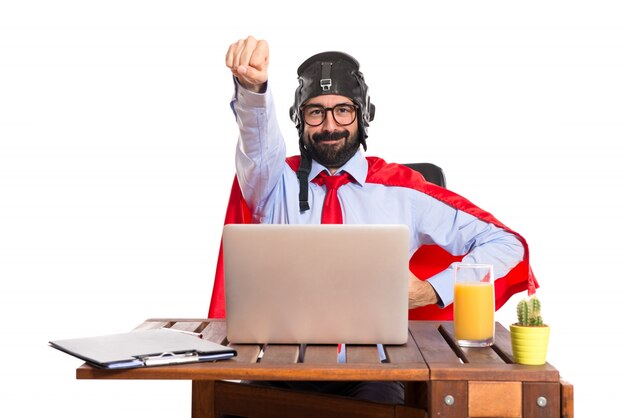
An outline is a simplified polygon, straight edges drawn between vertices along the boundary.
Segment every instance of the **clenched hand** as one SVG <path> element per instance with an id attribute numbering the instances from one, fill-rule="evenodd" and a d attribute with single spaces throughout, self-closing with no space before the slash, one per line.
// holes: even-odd
<path id="1" fill-rule="evenodd" d="M 249 35 L 246 39 L 242 39 L 230 45 L 226 55 L 226 65 L 244 88 L 256 92 L 262 92 L 268 79 L 269 51 L 269 47 L 267 42 L 263 40 L 258 40 Z"/>
<path id="2" fill-rule="evenodd" d="M 437 295 L 433 288 L 428 282 L 419 279 L 409 271 L 409 309 L 411 309 L 419 307 L 437 303 Z"/>

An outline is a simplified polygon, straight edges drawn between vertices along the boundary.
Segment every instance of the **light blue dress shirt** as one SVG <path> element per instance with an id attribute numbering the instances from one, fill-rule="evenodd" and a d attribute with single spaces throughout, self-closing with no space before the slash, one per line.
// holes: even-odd
<path id="1" fill-rule="evenodd" d="M 462 262 L 494 264 L 495 279 L 505 275 L 524 258 L 524 247 L 513 234 L 444 203 L 419 191 L 409 188 L 365 183 L 369 164 L 360 150 L 337 172 L 346 171 L 356 180 L 338 189 L 338 197 L 342 207 L 344 224 L 407 224 L 410 231 L 410 256 L 422 245 L 434 243 L 454 255 L 465 255 Z M 277 122 L 272 96 L 269 89 L 264 93 L 259 94 L 248 91 L 235 81 L 235 93 L 231 105 L 236 117 L 240 132 L 236 155 L 236 171 L 243 195 L 252 213 L 253 222 L 305 224 L 320 223 L 322 208 L 326 193 L 325 188 L 309 181 L 309 200 L 310 210 L 303 212 L 299 211 L 299 183 L 295 172 L 285 163 L 286 153 L 285 143 Z M 445 270 L 427 279 L 439 296 L 442 307 L 452 303 L 454 283 L 453 265 Z M 325 167 L 313 160 L 309 180 L 315 178 Z"/>

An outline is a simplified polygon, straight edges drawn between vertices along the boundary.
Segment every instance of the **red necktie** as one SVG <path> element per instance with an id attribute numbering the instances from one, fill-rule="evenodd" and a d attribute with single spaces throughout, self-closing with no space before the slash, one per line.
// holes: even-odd
<path id="1" fill-rule="evenodd" d="M 312 181 L 319 185 L 326 185 L 327 191 L 323 207 L 321 223 L 324 224 L 342 224 L 343 222 L 341 206 L 337 196 L 337 189 L 351 181 L 350 175 L 344 171 L 338 175 L 330 176 L 324 170 Z"/>
<path id="2" fill-rule="evenodd" d="M 337 196 L 337 189 L 351 181 L 350 175 L 344 171 L 338 175 L 331 176 L 325 171 L 321 171 L 313 180 L 313 182 L 319 185 L 326 185 L 327 190 L 323 207 L 321 223 L 324 224 L 342 224 L 343 220 L 341 206 Z M 341 344 L 338 344 L 338 360 L 342 357 L 342 352 L 345 356 L 345 345 Z"/>

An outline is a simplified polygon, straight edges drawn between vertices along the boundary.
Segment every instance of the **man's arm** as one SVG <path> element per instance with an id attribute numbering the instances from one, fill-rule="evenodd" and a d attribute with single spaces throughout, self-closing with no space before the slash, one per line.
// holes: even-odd
<path id="1" fill-rule="evenodd" d="M 430 237 L 432 241 L 421 241 L 427 243 L 435 243 L 453 255 L 464 255 L 462 263 L 477 263 L 492 264 L 494 268 L 494 276 L 496 280 L 506 275 L 514 267 L 524 259 L 525 252 L 524 247 L 515 235 L 495 225 L 477 218 L 464 212 L 456 210 L 454 216 L 440 218 L 439 226 Z M 438 304 L 442 307 L 446 306 L 453 302 L 454 275 L 453 264 L 441 272 L 427 279 L 428 283 L 434 288 L 439 299 Z"/>
<path id="2" fill-rule="evenodd" d="M 276 118 L 272 97 L 268 87 L 269 48 L 265 41 L 249 37 L 231 44 L 226 55 L 225 63 L 235 77 L 235 92 L 231 105 L 239 127 L 239 139 L 236 155 L 236 167 L 238 180 L 245 200 L 252 212 L 255 222 L 262 222 L 269 207 L 268 202 L 279 181 L 285 166 L 286 147 Z"/>
<path id="3" fill-rule="evenodd" d="M 494 265 L 494 277 L 498 279 L 506 275 L 525 258 L 525 247 L 513 232 L 509 230 L 490 214 L 481 210 L 462 197 L 449 192 L 436 197 L 423 193 L 417 193 L 408 197 L 415 209 L 413 222 L 415 237 L 415 248 L 425 245 L 437 245 L 453 256 L 463 256 L 462 263 L 485 263 Z M 410 306 L 423 306 L 423 295 L 432 302 L 433 290 L 439 307 L 444 307 L 453 302 L 454 276 L 453 264 L 431 277 L 419 277 L 427 282 L 421 285 L 415 283 L 416 278 L 409 274 Z"/>

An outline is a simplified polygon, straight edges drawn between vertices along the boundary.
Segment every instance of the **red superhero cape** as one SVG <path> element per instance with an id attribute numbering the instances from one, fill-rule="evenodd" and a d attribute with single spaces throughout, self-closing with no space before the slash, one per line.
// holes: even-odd
<path id="1" fill-rule="evenodd" d="M 448 190 L 425 181 L 421 174 L 407 167 L 396 164 L 387 164 L 384 160 L 374 157 L 367 157 L 369 165 L 366 183 L 372 183 L 411 188 L 429 195 L 453 207 L 468 213 L 482 220 L 500 227 L 517 236 L 523 244 L 525 251 L 524 259 L 505 276 L 495 281 L 495 295 L 496 309 L 500 308 L 513 294 L 526 290 L 533 295 L 538 285 L 529 264 L 528 247 L 524 238 L 501 223 L 491 214 L 482 210 L 466 199 Z M 419 248 L 410 259 L 409 268 L 418 278 L 424 280 L 449 267 L 452 262 L 461 260 L 463 256 L 454 256 L 436 245 L 426 245 Z M 225 309 L 225 296 L 222 247 L 220 246 L 211 301 L 208 318 L 224 318 L 226 314 Z M 235 176 L 228 205 L 224 224 L 237 223 L 250 223 L 251 218 L 250 212 L 242 196 L 238 182 Z M 409 319 L 428 320 L 451 320 L 453 313 L 452 304 L 443 309 L 433 305 L 409 310 Z M 286 158 L 288 164 L 295 172 L 299 166 L 300 156 Z"/>

